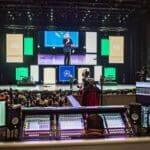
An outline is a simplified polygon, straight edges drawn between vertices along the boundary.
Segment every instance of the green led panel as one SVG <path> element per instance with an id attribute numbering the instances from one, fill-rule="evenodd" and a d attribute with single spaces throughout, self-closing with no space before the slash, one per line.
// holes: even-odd
<path id="1" fill-rule="evenodd" d="M 28 67 L 17 67 L 16 70 L 16 80 L 18 81 L 23 79 L 24 78 L 28 78 L 29 71 Z"/>
<path id="2" fill-rule="evenodd" d="M 109 39 L 101 39 L 101 56 L 109 56 Z"/>
<path id="3" fill-rule="evenodd" d="M 104 78 L 107 80 L 116 80 L 116 68 L 112 67 L 105 67 L 104 70 Z"/>
<path id="4" fill-rule="evenodd" d="M 24 55 L 33 55 L 33 38 L 31 37 L 25 37 L 24 40 Z"/>

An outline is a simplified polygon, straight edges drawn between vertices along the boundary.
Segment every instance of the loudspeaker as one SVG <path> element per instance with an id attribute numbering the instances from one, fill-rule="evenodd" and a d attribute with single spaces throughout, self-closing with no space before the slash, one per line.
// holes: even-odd
<path id="1" fill-rule="evenodd" d="M 21 124 L 21 105 L 15 105 L 13 106 L 8 108 L 8 113 L 7 126 L 10 130 L 17 129 L 19 129 Z"/>
<path id="2" fill-rule="evenodd" d="M 135 125 L 139 126 L 140 128 L 141 124 L 141 108 L 142 110 L 141 104 L 137 103 L 131 103 L 130 106 L 130 119 L 132 124 Z"/>

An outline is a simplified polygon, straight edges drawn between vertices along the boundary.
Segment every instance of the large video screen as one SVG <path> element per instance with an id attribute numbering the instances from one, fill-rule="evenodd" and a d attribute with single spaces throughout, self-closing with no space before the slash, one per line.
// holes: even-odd
<path id="1" fill-rule="evenodd" d="M 39 54 L 38 57 L 38 65 L 64 65 L 64 55 L 62 54 L 53 55 L 51 54 Z M 75 55 L 71 55 L 71 65 L 96 65 L 97 63 L 97 55 L 95 54 L 87 54 L 83 55 L 79 54 L 73 54 Z"/>
<path id="2" fill-rule="evenodd" d="M 71 58 L 71 64 L 74 65 L 96 65 L 97 63 L 97 55 L 95 54 L 86 54 L 84 55 L 72 55 Z"/>
<path id="3" fill-rule="evenodd" d="M 44 46 L 47 47 L 63 47 L 63 40 L 66 33 L 67 33 L 69 34 L 71 39 L 73 42 L 73 47 L 78 47 L 79 45 L 79 34 L 78 32 L 68 31 L 45 31 L 44 34 Z"/>
<path id="4" fill-rule="evenodd" d="M 86 52 L 89 53 L 97 53 L 97 32 L 86 32 L 85 36 L 86 35 L 85 37 L 86 39 Z"/>
<path id="5" fill-rule="evenodd" d="M 0 101 L 0 127 L 6 126 L 6 102 L 4 101 Z"/>
<path id="6" fill-rule="evenodd" d="M 59 66 L 59 80 L 60 82 L 69 81 L 69 80 L 71 76 L 75 78 L 75 66 Z"/>
<path id="7" fill-rule="evenodd" d="M 38 65 L 63 65 L 64 63 L 64 55 L 62 54 L 55 55 L 49 54 L 38 54 Z"/>
<path id="8" fill-rule="evenodd" d="M 124 36 L 109 36 L 109 49 L 110 47 L 109 52 L 109 63 L 124 63 Z"/>
<path id="9" fill-rule="evenodd" d="M 43 67 L 43 84 L 55 84 L 56 82 L 56 68 L 49 67 L 45 67 L 44 69 Z"/>
<path id="10" fill-rule="evenodd" d="M 30 65 L 30 80 L 33 82 L 38 82 L 39 80 L 39 66 L 37 65 Z"/>
<path id="11" fill-rule="evenodd" d="M 6 34 L 6 62 L 11 63 L 22 63 L 23 61 L 23 34 Z"/>
<path id="12" fill-rule="evenodd" d="M 102 75 L 102 66 L 94 66 L 94 80 L 98 82 L 98 80 L 99 82 Z"/>
<path id="13" fill-rule="evenodd" d="M 37 55 L 38 65 L 65 65 L 64 62 L 64 56 L 63 43 L 64 35 L 67 33 L 69 33 L 73 43 L 72 49 L 70 55 L 70 64 L 73 65 L 97 65 L 97 32 L 93 32 L 77 31 L 59 31 L 53 30 L 55 31 L 38 31 L 38 39 L 37 37 L 38 48 Z"/>
<path id="14" fill-rule="evenodd" d="M 78 76 L 77 80 L 78 78 L 78 83 L 83 83 L 83 79 L 82 75 L 83 71 L 87 70 L 88 71 L 90 72 L 90 68 L 88 67 L 79 67 L 78 70 Z"/>

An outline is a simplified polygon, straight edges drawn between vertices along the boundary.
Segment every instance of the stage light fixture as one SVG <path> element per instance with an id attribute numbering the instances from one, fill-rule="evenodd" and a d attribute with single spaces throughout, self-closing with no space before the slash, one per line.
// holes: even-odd
<path id="1" fill-rule="evenodd" d="M 30 13 L 30 11 L 27 11 L 28 16 Z"/>
<path id="2" fill-rule="evenodd" d="M 128 14 L 124 15 L 126 16 L 127 19 L 129 15 Z"/>

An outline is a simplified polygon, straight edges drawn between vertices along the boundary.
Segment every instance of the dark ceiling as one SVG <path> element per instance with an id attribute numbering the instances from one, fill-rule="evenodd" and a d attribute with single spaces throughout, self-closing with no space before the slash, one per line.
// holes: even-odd
<path id="1" fill-rule="evenodd" d="M 47 28 L 53 28 L 57 27 L 62 28 L 72 28 L 76 27 L 83 28 L 87 28 L 92 27 L 96 28 L 105 26 L 106 27 L 125 27 L 131 22 L 142 18 L 145 16 L 150 16 L 150 0 L 0 0 L 0 21 L 1 19 L 0 26 L 2 28 L 33 28 L 33 29 L 42 27 Z"/>

